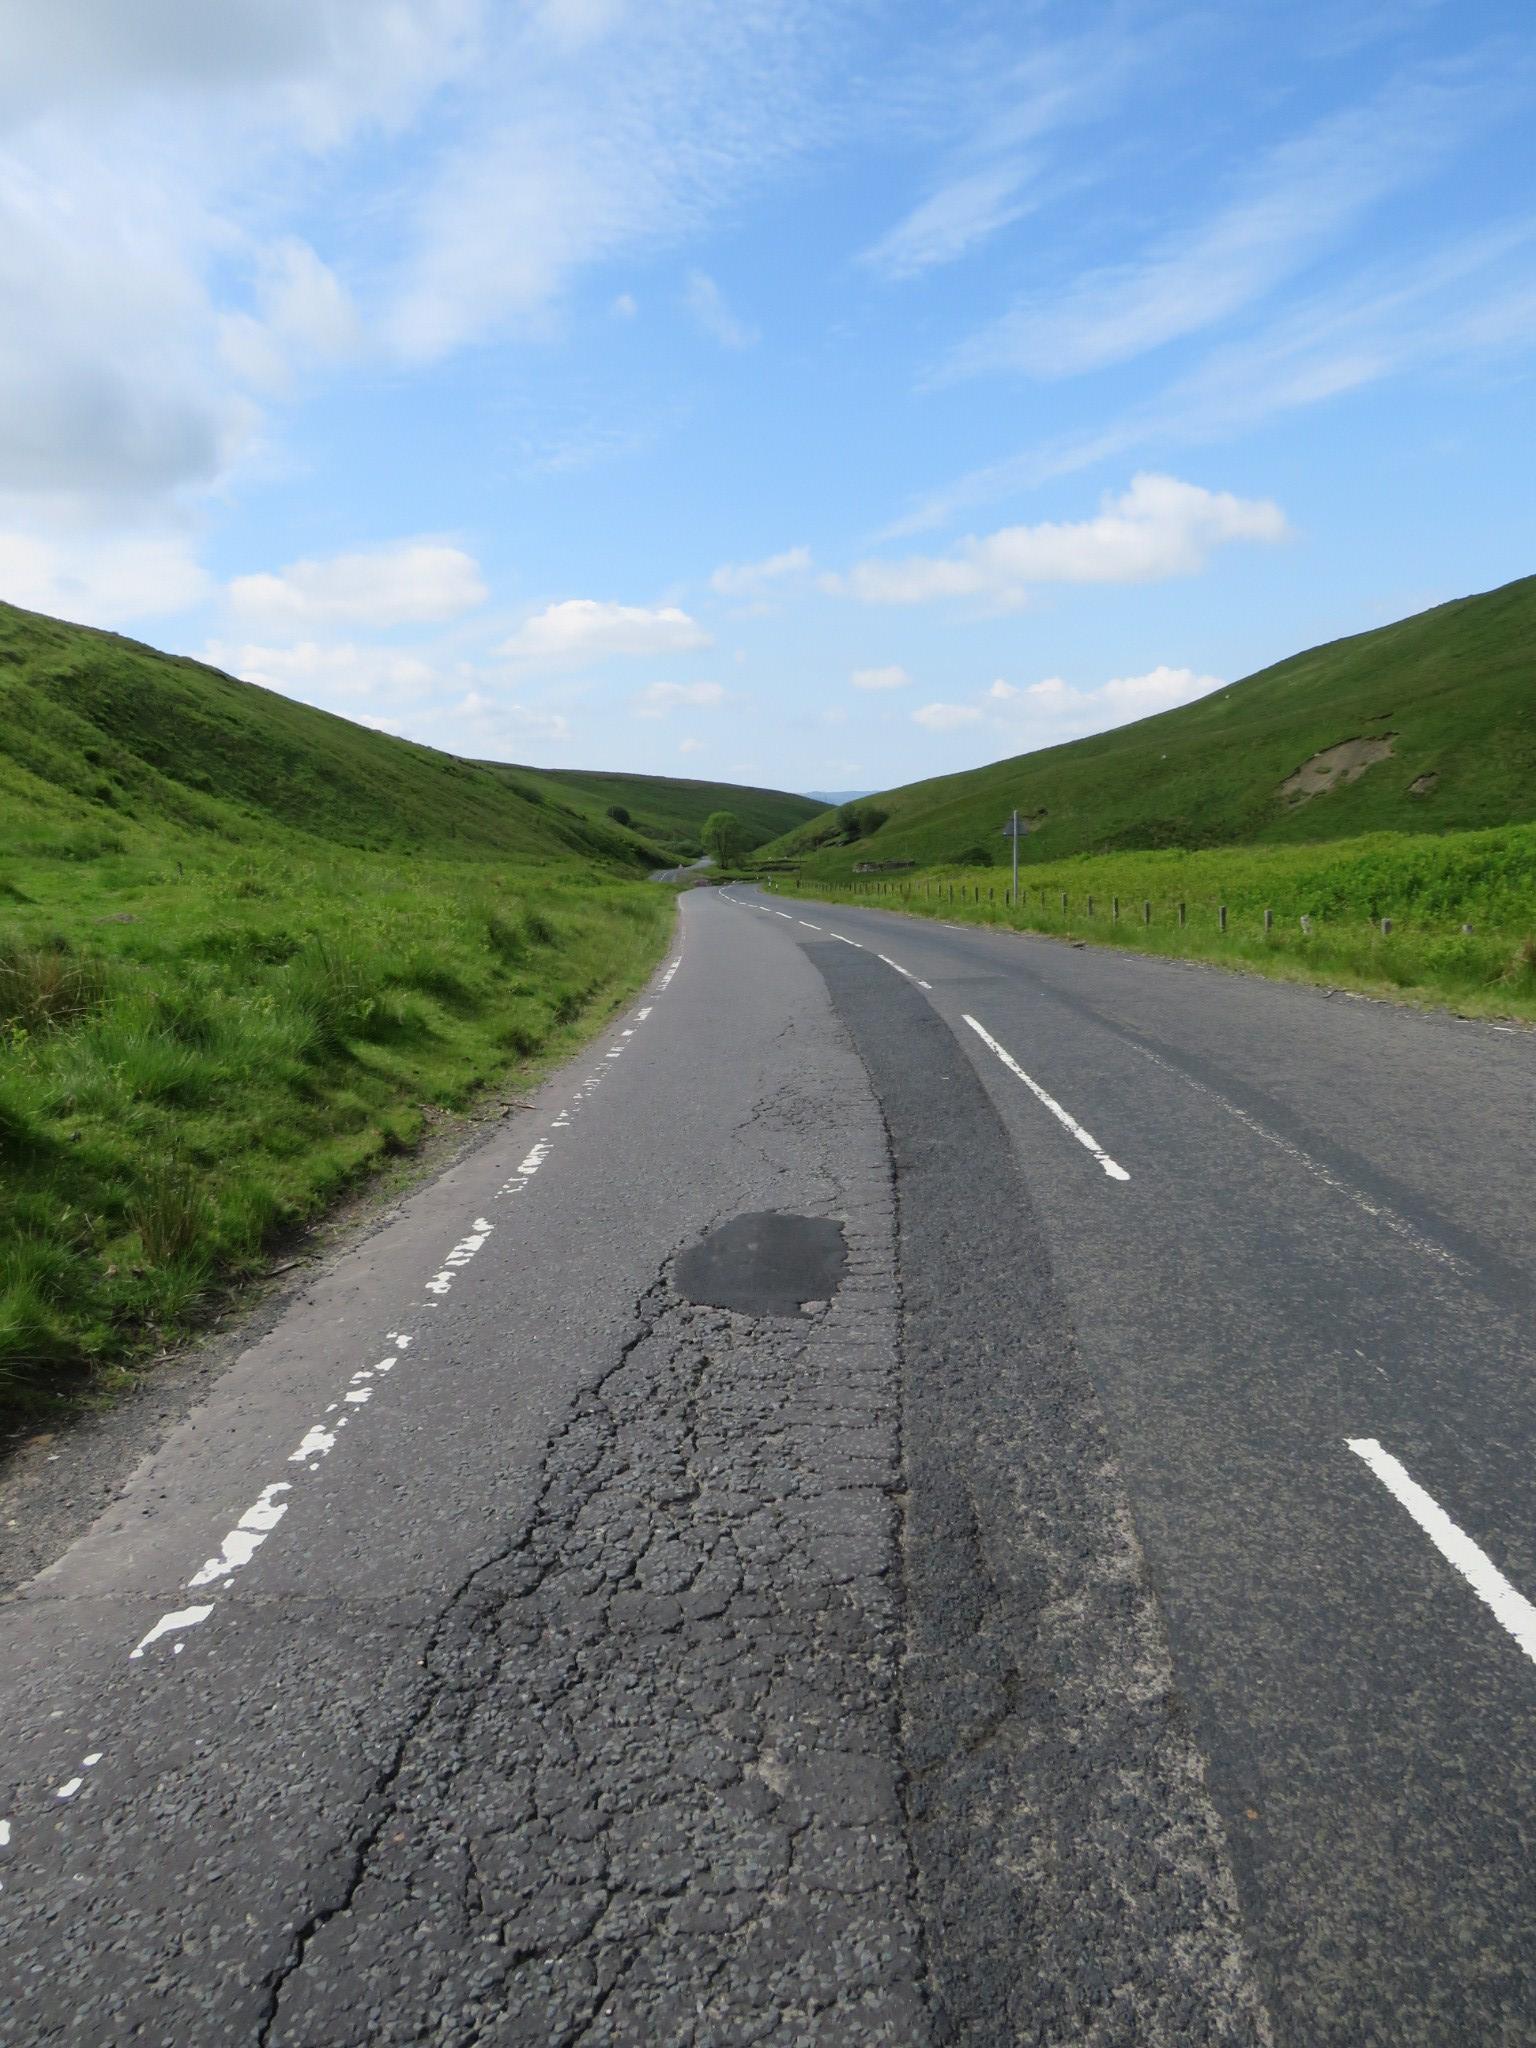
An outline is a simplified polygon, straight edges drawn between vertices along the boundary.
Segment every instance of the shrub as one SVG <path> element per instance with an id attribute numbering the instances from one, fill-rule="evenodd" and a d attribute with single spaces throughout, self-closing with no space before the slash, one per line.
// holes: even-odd
<path id="1" fill-rule="evenodd" d="M 608 807 L 607 816 L 622 827 L 629 827 L 632 821 L 630 812 L 622 805 L 616 804 Z"/>

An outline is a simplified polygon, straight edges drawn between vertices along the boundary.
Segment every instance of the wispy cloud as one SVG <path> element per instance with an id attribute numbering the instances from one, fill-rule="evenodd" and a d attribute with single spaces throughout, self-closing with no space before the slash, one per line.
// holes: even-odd
<path id="1" fill-rule="evenodd" d="M 718 214 L 784 162 L 823 139 L 836 69 L 831 60 L 859 6 L 852 0 L 653 0 L 649 6 L 600 8 L 581 37 L 551 30 L 549 11 L 502 10 L 489 33 L 482 92 L 468 98 L 460 134 L 406 210 L 403 258 L 392 282 L 384 324 L 394 349 L 408 361 L 431 361 L 467 342 L 518 329 L 537 331 L 579 270 L 620 253 L 671 245 Z"/>
<path id="2" fill-rule="evenodd" d="M 1106 496 L 1099 514 L 1089 520 L 1017 526 L 965 540 L 947 555 L 864 561 L 842 578 L 828 579 L 830 589 L 870 604 L 907 605 L 957 598 L 976 599 L 994 607 L 1012 608 L 1026 602 L 1033 586 L 1056 583 L 1138 583 L 1197 573 L 1215 548 L 1239 541 L 1272 543 L 1287 537 L 1287 522 L 1278 504 L 1205 489 L 1170 476 L 1142 473 L 1122 494 Z"/>
<path id="3" fill-rule="evenodd" d="M 966 512 L 1105 461 L 1118 460 L 1143 450 L 1222 441 L 1285 412 L 1302 410 L 1388 380 L 1426 371 L 1466 370 L 1525 352 L 1536 342 L 1536 220 L 1524 220 L 1397 261 L 1370 265 L 1296 302 L 1274 320 L 1208 352 L 1193 370 L 1081 435 L 1037 445 L 972 471 L 920 499 L 885 530 L 888 539 L 941 527 Z"/>
<path id="4" fill-rule="evenodd" d="M 679 709 L 715 708 L 725 701 L 726 693 L 722 685 L 711 680 L 691 683 L 659 682 L 648 685 L 634 700 L 635 716 L 657 720 Z"/>
<path id="5" fill-rule="evenodd" d="M 649 608 L 588 599 L 555 602 L 529 620 L 497 650 L 501 655 L 522 664 L 560 666 L 616 656 L 646 656 L 697 649 L 712 644 L 708 633 L 681 608 L 667 606 Z"/>
<path id="6" fill-rule="evenodd" d="M 728 306 L 716 282 L 702 271 L 693 271 L 688 280 L 684 301 L 690 314 L 701 329 L 725 348 L 739 350 L 755 346 L 760 337 L 757 329 L 740 319 Z"/>
<path id="7" fill-rule="evenodd" d="M 867 692 L 882 692 L 910 687 L 913 679 L 904 667 L 898 665 L 859 668 L 850 675 L 850 683 L 853 688 Z"/>
<path id="8" fill-rule="evenodd" d="M 967 76 L 950 81 L 948 104 L 960 130 L 930 190 L 899 220 L 862 253 L 861 263 L 890 281 L 906 280 L 962 257 L 1036 208 L 1050 161 L 1049 145 L 1067 132 L 1112 114 L 1132 79 L 1168 38 L 1168 28 L 1133 35 L 1117 20 L 1101 30 L 1045 42 L 1023 57 L 1001 53 L 983 38 L 962 45 Z"/>
<path id="9" fill-rule="evenodd" d="M 1335 115 L 1265 154 L 1212 216 L 1162 236 L 1136 261 L 1096 269 L 1026 299 L 954 351 L 941 374 L 953 378 L 989 371 L 1021 371 L 1043 379 L 1070 376 L 1122 362 L 1223 321 L 1264 296 L 1327 249 L 1385 198 L 1425 179 L 1450 152 L 1519 106 L 1529 93 L 1529 62 L 1503 45 L 1464 63 L 1396 81 L 1369 105 Z"/>
<path id="10" fill-rule="evenodd" d="M 864 253 L 863 262 L 891 280 L 910 278 L 934 266 L 951 262 L 1024 215 L 1032 203 L 1026 188 L 1035 166 L 1030 158 L 1016 156 L 956 176 L 918 204 L 909 214 Z"/>
<path id="11" fill-rule="evenodd" d="M 718 594 L 729 597 L 750 597 L 758 595 L 767 587 L 808 573 L 812 564 L 810 549 L 802 546 L 789 549 L 754 563 L 721 565 L 710 576 L 710 586 Z"/>

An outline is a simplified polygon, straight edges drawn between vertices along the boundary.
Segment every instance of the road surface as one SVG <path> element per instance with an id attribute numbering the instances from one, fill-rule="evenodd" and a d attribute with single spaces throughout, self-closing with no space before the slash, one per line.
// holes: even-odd
<path id="1" fill-rule="evenodd" d="M 1536 1069 L 1530 1037 L 1191 967 L 728 889 L 687 894 L 669 964 L 584 1060 L 322 1271 L 116 1486 L 104 1511 L 0 1612 L 6 2043 L 717 2043 L 1511 2043 L 1536 2041 L 1536 1834 L 1531 1165 Z"/>

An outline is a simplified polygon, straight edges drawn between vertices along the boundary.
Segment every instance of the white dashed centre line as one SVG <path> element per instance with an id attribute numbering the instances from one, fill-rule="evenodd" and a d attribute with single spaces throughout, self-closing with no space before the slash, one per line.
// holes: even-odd
<path id="1" fill-rule="evenodd" d="M 1346 1446 L 1363 1461 L 1420 1526 L 1437 1550 L 1462 1575 L 1527 1656 L 1536 1662 L 1536 1607 L 1516 1590 L 1480 1548 L 1409 1474 L 1400 1462 L 1375 1439 L 1349 1439 Z"/>
<path id="2" fill-rule="evenodd" d="M 967 1013 L 963 1020 L 994 1053 L 1005 1067 L 1021 1080 L 1058 1121 L 1094 1156 L 1107 1176 L 1119 1182 L 1128 1182 L 1131 1176 L 1107 1154 L 1088 1131 L 1024 1070 L 1006 1049 L 973 1017 Z"/>

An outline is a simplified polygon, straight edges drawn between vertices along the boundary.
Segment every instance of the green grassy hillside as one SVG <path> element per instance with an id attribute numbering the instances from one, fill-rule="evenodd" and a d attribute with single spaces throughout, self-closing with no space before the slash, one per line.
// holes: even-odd
<path id="1" fill-rule="evenodd" d="M 1383 831 L 1437 833 L 1536 820 L 1536 576 L 1379 629 L 1310 650 L 1181 708 L 1091 738 L 896 789 L 867 800 L 890 815 L 874 835 L 849 843 L 830 812 L 762 850 L 804 856 L 808 875 L 842 876 L 861 860 L 910 860 L 931 868 L 983 847 L 1001 864 L 1009 850 L 998 830 L 1015 805 L 1036 825 L 1021 850 L 1029 864 L 1120 850 L 1324 841 Z M 1283 786 L 1317 756 L 1351 741 L 1382 741 L 1379 757 L 1355 779 L 1298 799 Z"/>
<path id="2" fill-rule="evenodd" d="M 366 850 L 430 850 L 449 856 L 510 856 L 535 861 L 591 859 L 618 866 L 648 867 L 694 839 L 711 809 L 730 807 L 742 817 L 754 845 L 815 813 L 809 800 L 783 793 L 649 777 L 565 774 L 467 761 L 378 733 L 230 677 L 195 661 L 170 657 L 128 640 L 0 605 L 0 796 L 9 826 L 27 815 L 38 833 L 120 834 L 131 826 L 219 836 L 232 843 L 263 843 L 284 829 Z M 627 807 L 636 823 L 627 831 L 606 815 L 613 803 Z"/>
<path id="3" fill-rule="evenodd" d="M 741 822 L 748 851 L 820 814 L 822 807 L 809 798 L 774 790 L 685 779 L 589 771 L 554 770 L 541 773 L 543 783 L 606 817 L 609 806 L 620 806 L 629 812 L 633 830 L 651 842 L 681 848 L 697 846 L 705 820 L 714 810 L 729 809 Z M 525 775 L 530 771 L 501 771 Z"/>
<path id="4" fill-rule="evenodd" d="M 0 605 L 0 1407 L 36 1409 L 109 1391 L 135 1363 L 194 1327 L 361 1173 L 414 1146 L 427 1124 L 573 1041 L 639 984 L 666 944 L 673 898 L 644 879 L 721 804 L 737 810 L 762 837 L 806 814 L 803 798 L 638 777 L 564 777 L 458 760 L 363 728 L 136 643 Z M 605 814 L 620 801 L 646 829 L 623 829 Z"/>

